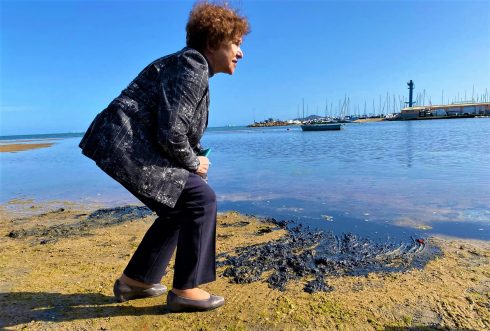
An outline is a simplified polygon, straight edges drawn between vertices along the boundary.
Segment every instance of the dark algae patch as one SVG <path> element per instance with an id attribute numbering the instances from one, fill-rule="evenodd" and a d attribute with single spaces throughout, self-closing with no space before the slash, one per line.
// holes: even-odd
<path id="1" fill-rule="evenodd" d="M 56 241 L 61 238 L 72 236 L 86 235 L 93 229 L 117 225 L 146 217 L 154 213 L 146 207 L 138 206 L 122 206 L 120 207 L 99 209 L 84 217 L 78 217 L 85 214 L 77 215 L 76 218 L 80 220 L 75 223 L 60 224 L 49 226 L 39 225 L 33 228 L 26 229 L 22 228 L 10 231 L 7 236 L 13 238 L 37 237 L 41 238 L 39 243 L 44 244 Z M 65 210 L 62 208 L 51 212 L 38 215 L 44 217 L 51 215 L 58 214 Z"/>
<path id="2" fill-rule="evenodd" d="M 90 214 L 87 219 L 90 220 L 96 221 L 104 225 L 118 224 L 138 219 L 143 218 L 154 213 L 148 208 L 143 206 L 131 206 L 127 205 L 127 206 L 103 209 L 99 209 Z"/>
<path id="3" fill-rule="evenodd" d="M 332 291 L 333 287 L 327 284 L 326 276 L 347 275 L 366 275 L 371 272 L 392 272 L 403 271 L 413 268 L 421 268 L 433 257 L 439 254 L 437 247 L 430 247 L 425 240 L 413 239 L 408 242 L 397 243 L 387 242 L 378 242 L 349 233 L 339 236 L 321 231 L 314 231 L 301 226 L 296 226 L 290 228 L 285 236 L 276 241 L 236 249 L 233 254 L 220 254 L 218 265 L 227 267 L 222 274 L 233 282 L 241 284 L 264 280 L 268 283 L 270 287 L 284 291 L 289 281 L 301 279 L 310 279 L 304 287 L 304 291 L 312 293 L 321 291 L 325 292 Z"/>

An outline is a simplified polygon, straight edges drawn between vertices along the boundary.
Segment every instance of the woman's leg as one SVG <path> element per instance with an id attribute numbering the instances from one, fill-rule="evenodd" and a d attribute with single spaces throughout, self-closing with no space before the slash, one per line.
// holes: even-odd
<path id="1" fill-rule="evenodd" d="M 143 238 L 124 271 L 124 275 L 132 280 L 146 284 L 159 284 L 165 273 L 166 268 L 175 250 L 179 235 L 179 230 L 180 226 L 177 221 L 161 216 L 156 219 Z M 125 279 L 122 279 L 130 285 L 139 285 L 136 283 L 132 284 Z"/>
<path id="2" fill-rule="evenodd" d="M 211 187 L 197 175 L 191 174 L 187 183 L 185 192 L 185 214 L 180 223 L 180 228 L 177 246 L 173 287 L 180 290 L 196 288 L 201 284 L 213 282 L 216 278 L 215 252 L 216 248 L 216 221 L 217 207 L 215 194 Z"/>
<path id="3" fill-rule="evenodd" d="M 200 284 L 215 281 L 215 246 L 216 224 L 216 197 L 213 190 L 197 175 L 191 174 L 174 209 L 158 204 L 153 201 L 139 195 L 135 194 L 140 200 L 159 215 L 157 219 L 147 232 L 124 271 L 124 275 L 135 281 L 147 284 L 159 283 L 176 247 L 177 251 L 174 278 L 174 288 L 179 289 L 191 289 L 196 287 Z"/>

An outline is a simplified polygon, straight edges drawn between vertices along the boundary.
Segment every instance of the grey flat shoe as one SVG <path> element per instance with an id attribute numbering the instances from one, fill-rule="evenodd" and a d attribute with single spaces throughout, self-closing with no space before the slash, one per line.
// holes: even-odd
<path id="1" fill-rule="evenodd" d="M 134 299 L 153 297 L 159 296 L 163 294 L 167 291 L 167 287 L 163 285 L 159 284 L 153 284 L 152 287 L 146 289 L 140 287 L 130 286 L 126 284 L 122 284 L 118 278 L 114 284 L 113 291 L 117 301 L 119 302 L 123 302 Z"/>
<path id="2" fill-rule="evenodd" d="M 225 301 L 223 297 L 214 295 L 211 295 L 209 299 L 205 300 L 194 300 L 181 297 L 177 295 L 171 291 L 169 291 L 167 297 L 167 305 L 168 309 L 172 312 L 182 312 L 205 311 L 209 311 L 224 305 Z"/>

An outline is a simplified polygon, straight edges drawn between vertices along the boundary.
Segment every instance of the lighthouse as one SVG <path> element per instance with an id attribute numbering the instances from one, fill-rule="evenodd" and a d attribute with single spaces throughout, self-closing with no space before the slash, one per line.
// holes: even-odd
<path id="1" fill-rule="evenodd" d="M 412 107 L 413 105 L 413 94 L 414 84 L 412 80 L 411 80 L 406 84 L 408 85 L 409 93 L 409 98 L 408 107 Z"/>

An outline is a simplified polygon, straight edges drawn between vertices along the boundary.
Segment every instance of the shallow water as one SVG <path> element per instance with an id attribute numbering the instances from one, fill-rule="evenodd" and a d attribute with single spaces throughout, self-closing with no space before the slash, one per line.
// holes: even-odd
<path id="1" fill-rule="evenodd" d="M 324 132 L 302 132 L 299 127 L 255 128 L 211 128 L 205 134 L 203 145 L 212 148 L 209 181 L 217 193 L 220 211 L 235 210 L 245 213 L 293 220 L 339 233 L 350 232 L 373 237 L 407 238 L 413 236 L 441 235 L 490 240 L 490 119 L 469 119 L 348 124 L 340 131 Z M 0 202 L 4 203 L 14 198 L 33 198 L 37 200 L 70 200 L 107 205 L 134 203 L 134 198 L 96 167 L 93 162 L 81 155 L 77 146 L 81 136 L 71 137 L 56 141 L 53 147 L 23 152 L 0 154 L 0 176 L 1 183 Z M 36 138 L 28 135 L 22 139 Z M 3 137 L 2 142 L 13 137 Z"/>

